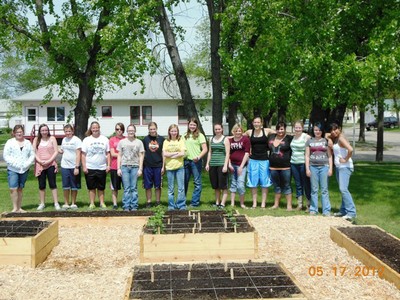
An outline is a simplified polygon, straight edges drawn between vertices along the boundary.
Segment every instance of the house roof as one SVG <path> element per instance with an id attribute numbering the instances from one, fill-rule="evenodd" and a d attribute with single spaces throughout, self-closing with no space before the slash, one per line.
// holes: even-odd
<path id="1" fill-rule="evenodd" d="M 142 87 L 139 82 L 133 83 L 135 84 L 128 83 L 121 88 L 115 86 L 113 90 L 106 91 L 103 96 L 103 100 L 162 100 L 181 99 L 177 83 L 174 76 L 171 76 L 167 78 L 163 75 L 145 75 L 143 78 L 145 87 L 142 94 Z M 211 90 L 210 84 L 201 83 L 201 81 L 197 78 L 190 78 L 189 82 L 192 94 L 195 99 L 206 99 L 210 98 Z M 22 95 L 12 100 L 14 101 L 42 101 L 49 90 L 49 87 L 43 87 L 33 91 Z M 58 86 L 54 86 L 53 98 L 51 99 L 56 101 L 61 99 Z M 78 96 L 78 89 L 77 87 L 73 89 L 73 93 Z"/>

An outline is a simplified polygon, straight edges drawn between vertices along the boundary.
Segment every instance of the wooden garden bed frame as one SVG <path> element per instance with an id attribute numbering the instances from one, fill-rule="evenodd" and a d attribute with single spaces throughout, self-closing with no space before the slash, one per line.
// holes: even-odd
<path id="1" fill-rule="evenodd" d="M 39 264 L 44 261 L 55 246 L 59 243 L 58 234 L 58 221 L 54 221 L 46 228 L 45 228 L 35 236 L 21 237 L 8 237 L 0 238 L 0 265 L 13 265 L 28 266 L 34 268 Z"/>
<path id="2" fill-rule="evenodd" d="M 339 245 L 347 250 L 349 254 L 353 256 L 362 262 L 365 266 L 377 269 L 383 270 L 381 277 L 392 283 L 400 290 L 400 274 L 394 270 L 360 245 L 351 239 L 335 227 L 330 227 L 330 235 L 331 239 Z M 394 239 L 399 240 L 398 238 L 388 233 L 379 227 L 372 225 L 365 225 L 364 227 L 372 227 L 378 229 L 394 238 Z"/>

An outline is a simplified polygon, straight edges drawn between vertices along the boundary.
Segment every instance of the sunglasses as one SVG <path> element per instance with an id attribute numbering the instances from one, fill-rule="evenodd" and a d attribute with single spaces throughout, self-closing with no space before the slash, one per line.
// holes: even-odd
<path id="1" fill-rule="evenodd" d="M 122 129 L 121 128 L 117 128 L 114 130 L 118 131 L 122 131 Z"/>

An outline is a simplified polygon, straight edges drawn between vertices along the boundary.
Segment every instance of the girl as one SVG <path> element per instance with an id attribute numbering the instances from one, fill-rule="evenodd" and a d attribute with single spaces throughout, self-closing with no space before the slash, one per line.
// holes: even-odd
<path id="1" fill-rule="evenodd" d="M 321 189 L 322 213 L 325 216 L 330 216 L 331 207 L 330 202 L 328 188 L 328 179 L 332 174 L 332 161 L 331 150 L 326 139 L 324 137 L 324 131 L 322 126 L 320 123 L 316 123 L 313 128 L 314 137 L 310 138 L 306 143 L 306 154 L 305 158 L 306 172 L 307 176 L 311 178 L 311 199 L 310 214 L 315 216 L 318 212 L 318 195 L 319 189 Z"/>
<path id="2" fill-rule="evenodd" d="M 202 188 L 202 179 L 201 175 L 202 171 L 202 157 L 206 155 L 208 150 L 205 136 L 200 132 L 198 127 L 199 123 L 196 118 L 192 118 L 189 120 L 187 132 L 184 138 L 185 142 L 185 146 L 187 150 L 187 155 L 185 159 L 184 165 L 185 175 L 185 196 L 186 198 L 189 182 L 192 174 L 194 178 L 194 188 L 191 201 L 191 206 L 196 207 L 200 205 L 200 201 Z"/>
<path id="3" fill-rule="evenodd" d="M 111 185 L 112 194 L 113 208 L 114 210 L 118 209 L 117 200 L 118 202 L 118 191 L 121 190 L 121 183 L 122 181 L 121 176 L 118 176 L 117 171 L 118 167 L 117 160 L 118 156 L 118 152 L 117 147 L 120 141 L 125 138 L 123 134 L 125 130 L 124 124 L 118 122 L 115 126 L 115 135 L 111 137 L 109 142 L 110 146 L 111 166 L 110 165 Z"/>
<path id="4" fill-rule="evenodd" d="M 58 147 L 56 139 L 50 134 L 49 127 L 45 124 L 40 124 L 38 131 L 38 135 L 33 142 L 33 146 L 35 153 L 36 162 L 35 163 L 35 175 L 38 179 L 40 203 L 37 209 L 41 211 L 45 208 L 45 200 L 46 178 L 47 178 L 52 194 L 54 203 L 55 210 L 60 210 L 61 208 L 58 202 L 57 188 L 56 181 L 56 174 L 58 170 L 56 159 L 58 152 Z"/>
<path id="5" fill-rule="evenodd" d="M 186 153 L 186 148 L 184 140 L 179 134 L 179 127 L 175 124 L 171 124 L 168 129 L 168 138 L 164 141 L 163 145 L 164 167 L 165 171 L 166 169 L 168 184 L 168 210 L 172 210 L 177 209 L 182 210 L 186 210 L 186 200 L 184 184 L 185 175 L 184 170 L 184 164 L 183 159 Z M 178 190 L 177 200 L 175 202 L 174 193 L 174 182 L 176 178 Z"/>
<path id="6" fill-rule="evenodd" d="M 228 195 L 228 167 L 230 150 L 230 146 L 229 141 L 223 134 L 223 128 L 221 124 L 214 124 L 214 137 L 210 138 L 210 149 L 208 153 L 207 161 L 206 165 L 206 169 L 209 173 L 210 182 L 215 194 L 215 203 L 216 207 L 220 208 L 224 208 L 225 203 Z M 222 194 L 222 200 L 221 197 L 221 192 Z"/>
<path id="7" fill-rule="evenodd" d="M 90 202 L 89 209 L 93 209 L 96 207 L 94 202 L 97 194 L 99 199 L 101 209 L 105 209 L 107 208 L 104 202 L 104 193 L 106 182 L 106 178 L 107 174 L 110 170 L 110 161 L 109 142 L 108 138 L 100 134 L 100 125 L 97 121 L 93 121 L 85 135 L 87 136 L 82 143 L 82 167 L 85 175 L 87 187 L 89 191 L 89 196 Z"/>
<path id="8" fill-rule="evenodd" d="M 62 155 L 61 164 L 61 170 L 64 201 L 63 209 L 77 209 L 78 207 L 76 204 L 77 193 L 81 186 L 80 162 L 81 154 L 82 141 L 78 137 L 74 136 L 74 130 L 72 125 L 68 124 L 64 126 L 64 130 L 65 136 L 62 141 L 61 147 L 59 151 Z M 71 197 L 71 205 L 69 205 L 69 200 Z"/>
<path id="9" fill-rule="evenodd" d="M 122 177 L 122 180 L 124 189 L 124 193 L 122 201 L 124 211 L 136 211 L 138 208 L 138 202 L 137 179 L 142 175 L 144 154 L 144 149 L 142 141 L 136 138 L 136 127 L 131 123 L 127 128 L 128 135 L 126 139 L 121 140 L 117 147 L 118 155 L 118 175 Z"/>
<path id="10" fill-rule="evenodd" d="M 19 213 L 27 212 L 22 209 L 22 203 L 23 189 L 28 176 L 30 166 L 33 164 L 35 158 L 35 154 L 32 146 L 30 142 L 24 138 L 24 129 L 22 125 L 15 125 L 12 132 L 14 137 L 7 141 L 4 147 L 3 156 L 4 160 L 7 164 L 7 176 L 11 199 L 13 204 L 13 208 L 12 212 Z"/>

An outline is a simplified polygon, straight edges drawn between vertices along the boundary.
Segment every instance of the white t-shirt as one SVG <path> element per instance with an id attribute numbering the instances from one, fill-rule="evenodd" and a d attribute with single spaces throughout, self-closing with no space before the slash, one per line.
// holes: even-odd
<path id="1" fill-rule="evenodd" d="M 139 166 L 139 162 L 140 154 L 144 152 L 144 146 L 142 141 L 136 138 L 132 141 L 130 141 L 127 137 L 119 142 L 117 149 L 121 154 L 121 165 L 126 165 Z"/>
<path id="2" fill-rule="evenodd" d="M 82 143 L 82 152 L 86 153 L 86 165 L 87 169 L 98 170 L 106 170 L 107 166 L 107 154 L 110 150 L 109 149 L 109 139 L 101 134 L 98 138 L 94 138 L 93 136 L 89 136 L 84 139 Z"/>
<path id="3" fill-rule="evenodd" d="M 81 139 L 76 136 L 72 136 L 71 138 L 64 137 L 62 141 L 61 148 L 63 151 L 63 153 L 61 161 L 61 167 L 67 169 L 71 169 L 75 168 L 76 164 L 76 150 L 81 148 L 82 147 L 82 143 Z"/>

